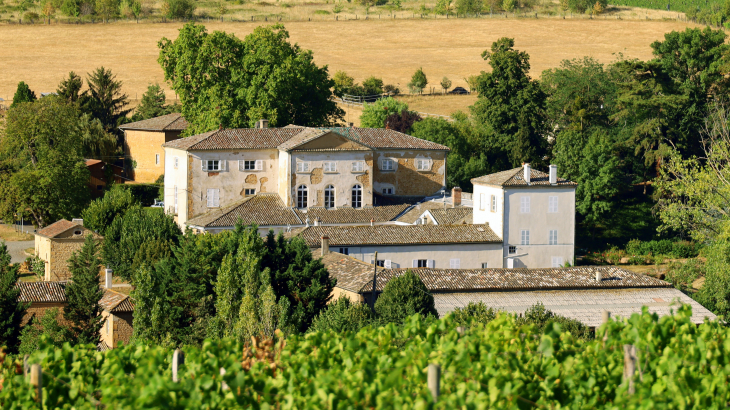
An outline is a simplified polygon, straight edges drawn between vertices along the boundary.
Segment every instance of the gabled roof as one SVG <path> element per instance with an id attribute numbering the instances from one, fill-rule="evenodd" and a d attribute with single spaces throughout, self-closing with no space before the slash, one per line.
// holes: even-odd
<path id="1" fill-rule="evenodd" d="M 397 205 L 379 206 L 367 208 L 359 208 L 357 209 L 349 207 L 332 209 L 320 208 L 308 208 L 306 211 L 298 209 L 294 210 L 300 220 L 304 222 L 308 217 L 311 225 L 316 220 L 324 224 L 338 224 L 353 223 L 366 224 L 372 222 L 385 222 L 393 220 L 406 210 L 410 206 L 406 204 Z"/>
<path id="2" fill-rule="evenodd" d="M 66 301 L 65 284 L 61 282 L 17 282 L 16 287 L 20 290 L 20 294 L 18 300 L 22 302 L 51 303 L 65 303 Z"/>
<path id="3" fill-rule="evenodd" d="M 165 143 L 163 147 L 173 148 L 185 150 L 219 150 L 242 149 L 273 149 L 290 150 L 331 132 L 335 133 L 372 149 L 404 149 L 450 151 L 448 147 L 392 130 L 387 129 L 355 128 L 319 128 L 292 126 L 281 128 L 258 128 L 220 129 Z"/>
<path id="4" fill-rule="evenodd" d="M 124 124 L 119 126 L 120 129 L 127 130 L 163 131 L 183 131 L 188 127 L 188 123 L 180 113 L 173 113 L 140 121 Z"/>
<path id="5" fill-rule="evenodd" d="M 73 228 L 77 227 L 84 228 L 81 224 L 76 223 L 63 219 L 62 219 L 36 232 L 36 235 L 49 238 L 53 238 Z"/>
<path id="6" fill-rule="evenodd" d="M 209 212 L 186 221 L 186 225 L 206 228 L 225 227 L 233 227 L 240 219 L 245 224 L 255 223 L 260 226 L 271 226 L 300 225 L 302 223 L 292 209 L 284 206 L 283 202 L 277 194 L 265 193 L 247 197 L 229 206 L 215 210 Z"/>
<path id="7" fill-rule="evenodd" d="M 528 185 L 524 179 L 524 172 L 523 167 L 519 167 L 510 170 L 499 172 L 476 178 L 471 179 L 472 184 L 519 187 L 536 186 L 554 186 L 549 183 L 549 174 L 532 168 L 530 174 L 531 183 Z M 555 186 L 575 187 L 578 184 L 559 177 Z"/>
<path id="8" fill-rule="evenodd" d="M 99 305 L 106 311 L 111 313 L 134 312 L 134 304 L 129 296 L 110 289 L 105 289 L 105 292 L 102 298 L 99 302 Z"/>
<path id="9" fill-rule="evenodd" d="M 440 208 L 432 209 L 427 211 L 439 225 L 450 225 L 466 223 L 471 225 L 473 214 L 473 209 L 468 207 L 459 207 L 457 208 Z"/>
<path id="10" fill-rule="evenodd" d="M 305 240 L 310 248 L 319 248 L 321 244 L 321 236 L 328 236 L 330 246 L 386 245 L 417 245 L 440 244 L 477 243 L 501 243 L 502 241 L 491 229 L 488 225 L 382 225 L 368 226 L 319 226 L 300 229 L 292 232 L 292 236 L 300 236 Z"/>
<path id="11" fill-rule="evenodd" d="M 360 292 L 367 283 L 372 283 L 372 278 L 374 270 L 374 265 L 366 263 L 349 256 L 334 252 L 331 252 L 321 258 L 322 262 L 327 269 L 331 277 L 337 279 L 336 287 L 354 292 Z"/>

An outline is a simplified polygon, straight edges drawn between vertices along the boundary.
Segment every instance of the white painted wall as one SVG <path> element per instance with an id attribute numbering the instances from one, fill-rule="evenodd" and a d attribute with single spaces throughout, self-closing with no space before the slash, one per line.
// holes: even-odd
<path id="1" fill-rule="evenodd" d="M 504 257 L 515 257 L 514 267 L 542 268 L 552 267 L 552 257 L 562 258 L 563 263 L 574 263 L 575 227 L 575 188 L 569 187 L 548 187 L 537 186 L 522 188 L 505 188 L 505 200 Z M 549 196 L 558 196 L 558 213 L 548 213 Z M 521 197 L 530 197 L 530 213 L 521 213 Z M 557 245 L 549 245 L 549 230 L 558 230 Z M 521 245 L 521 230 L 529 230 L 529 245 Z M 508 251 L 509 246 L 516 246 L 516 254 L 509 256 Z"/>
<path id="2" fill-rule="evenodd" d="M 475 184 L 473 195 L 473 224 L 489 224 L 490 228 L 501 238 L 504 238 L 503 226 L 504 216 L 504 190 L 500 187 Z M 497 208 L 496 212 L 492 212 L 491 207 L 491 196 L 495 196 L 497 203 Z"/>
<path id="3" fill-rule="evenodd" d="M 413 267 L 413 260 L 422 259 L 433 260 L 435 268 L 449 269 L 451 259 L 459 259 L 459 269 L 482 269 L 482 263 L 488 263 L 488 267 L 502 267 L 502 244 L 484 243 L 486 244 L 450 244 L 428 245 L 410 245 L 366 246 L 348 247 L 350 256 L 368 263 L 373 259 L 374 252 L 378 251 L 378 260 L 390 260 L 393 268 L 408 268 Z M 339 252 L 340 246 L 330 245 L 330 251 Z M 314 254 L 320 254 L 318 249 Z"/>
<path id="4" fill-rule="evenodd" d="M 188 154 L 186 151 L 172 148 L 164 148 L 165 152 L 164 175 L 164 194 L 165 212 L 176 215 L 178 224 L 184 229 L 184 223 L 187 219 L 188 191 L 187 180 L 188 170 Z M 175 198 L 175 191 L 177 191 L 177 200 L 178 202 L 177 213 L 174 208 Z M 176 157 L 178 165 L 175 168 L 175 161 Z"/>

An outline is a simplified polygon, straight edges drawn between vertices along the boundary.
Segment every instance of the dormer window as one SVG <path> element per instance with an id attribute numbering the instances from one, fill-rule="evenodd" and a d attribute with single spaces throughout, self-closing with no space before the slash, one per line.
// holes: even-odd
<path id="1" fill-rule="evenodd" d="M 82 231 L 80 230 L 75 230 L 74 233 L 74 235 L 81 235 L 82 233 Z"/>

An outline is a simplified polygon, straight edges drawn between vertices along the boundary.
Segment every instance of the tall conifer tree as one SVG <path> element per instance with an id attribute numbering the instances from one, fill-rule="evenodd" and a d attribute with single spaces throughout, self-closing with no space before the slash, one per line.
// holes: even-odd
<path id="1" fill-rule="evenodd" d="M 66 288 L 67 300 L 68 304 L 64 311 L 65 318 L 69 321 L 77 342 L 83 344 L 98 344 L 100 339 L 100 330 L 103 324 L 99 302 L 105 292 L 101 288 L 99 274 L 101 266 L 101 260 L 99 254 L 99 247 L 92 235 L 87 235 L 83 247 L 73 255 L 69 262 L 69 267 L 72 274 L 71 281 Z"/>
<path id="2" fill-rule="evenodd" d="M 0 242 L 0 346 L 4 346 L 11 352 L 16 352 L 18 345 L 19 337 L 21 329 L 21 321 L 27 308 L 27 305 L 18 301 L 20 294 L 20 290 L 15 287 L 19 277 L 17 265 L 10 265 L 11 257 L 4 242 Z"/>

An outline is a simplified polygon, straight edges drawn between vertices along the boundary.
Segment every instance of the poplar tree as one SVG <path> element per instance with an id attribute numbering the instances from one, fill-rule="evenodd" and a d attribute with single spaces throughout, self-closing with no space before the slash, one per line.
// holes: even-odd
<path id="1" fill-rule="evenodd" d="M 13 102 L 10 107 L 10 109 L 21 103 L 28 102 L 32 102 L 37 100 L 36 94 L 33 92 L 25 82 L 21 81 L 18 86 L 13 98 Z"/>
<path id="2" fill-rule="evenodd" d="M 105 293 L 100 285 L 99 273 L 101 266 L 101 260 L 99 254 L 99 247 L 93 236 L 89 234 L 85 239 L 84 245 L 78 252 L 74 253 L 69 262 L 69 268 L 72 274 L 71 281 L 66 287 L 67 305 L 64 311 L 64 316 L 71 324 L 71 329 L 74 334 L 76 343 L 98 345 L 100 338 L 100 330 L 103 324 L 101 315 L 102 309 L 99 302 Z"/>
<path id="3" fill-rule="evenodd" d="M 28 306 L 18 300 L 20 295 L 20 291 L 16 286 L 19 276 L 17 265 L 10 265 L 11 258 L 4 241 L 0 243 L 0 346 L 4 346 L 11 352 L 15 352 L 18 346 L 22 319 Z"/>

